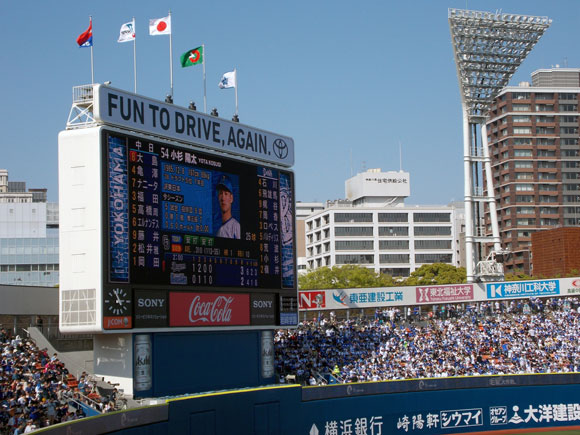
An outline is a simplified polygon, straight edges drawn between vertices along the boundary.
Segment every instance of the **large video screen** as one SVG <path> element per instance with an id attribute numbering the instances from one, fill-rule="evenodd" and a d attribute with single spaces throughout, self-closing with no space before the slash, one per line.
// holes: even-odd
<path id="1" fill-rule="evenodd" d="M 272 324 L 294 323 L 294 303 L 281 297 L 296 293 L 294 230 L 294 181 L 292 172 L 203 152 L 141 137 L 104 131 L 102 139 L 108 193 L 104 199 L 106 231 L 104 269 L 103 314 L 105 329 L 154 327 Z"/>

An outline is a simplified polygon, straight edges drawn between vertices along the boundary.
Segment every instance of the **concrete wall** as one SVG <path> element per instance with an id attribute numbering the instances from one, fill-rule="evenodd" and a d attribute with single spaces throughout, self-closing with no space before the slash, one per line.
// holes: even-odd
<path id="1" fill-rule="evenodd" d="M 54 287 L 11 286 L 9 285 L 0 285 L 0 314 L 9 315 L 58 315 L 58 288 Z"/>

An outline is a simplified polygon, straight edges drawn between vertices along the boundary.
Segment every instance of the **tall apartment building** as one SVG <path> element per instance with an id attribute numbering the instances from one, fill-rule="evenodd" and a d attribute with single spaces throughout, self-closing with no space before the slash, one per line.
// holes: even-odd
<path id="1" fill-rule="evenodd" d="M 460 266 L 459 234 L 461 226 L 459 217 L 464 216 L 463 203 L 446 206 L 405 206 L 404 199 L 410 195 L 409 173 L 403 172 L 382 172 L 378 169 L 371 169 L 346 181 L 346 200 L 327 201 L 325 208 L 312 214 L 305 219 L 307 269 L 312 270 L 320 267 L 353 264 L 371 268 L 376 272 L 389 274 L 395 277 L 405 277 L 424 264 L 443 262 Z"/>
<path id="2" fill-rule="evenodd" d="M 0 284 L 35 286 L 56 286 L 59 280 L 58 204 L 47 202 L 47 189 L 26 189 L 26 182 L 12 182 L 8 180 L 8 171 L 0 168 Z"/>
<path id="3" fill-rule="evenodd" d="M 564 68 L 536 70 L 532 75 L 532 85 L 525 81 L 516 87 L 506 87 L 492 103 L 487 124 L 487 131 L 502 247 L 511 252 L 503 266 L 507 274 L 522 271 L 528 274 L 533 273 L 531 266 L 531 234 L 537 231 L 554 228 L 580 225 L 580 161 L 578 100 L 580 92 L 580 69 Z M 485 223 L 490 232 L 490 221 L 487 208 L 485 214 Z"/>

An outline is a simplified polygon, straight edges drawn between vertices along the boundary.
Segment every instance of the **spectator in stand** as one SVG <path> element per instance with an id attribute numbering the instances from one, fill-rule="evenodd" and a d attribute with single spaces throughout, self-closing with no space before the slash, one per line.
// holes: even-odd
<path id="1" fill-rule="evenodd" d="M 551 373 L 578 371 L 580 367 L 580 318 L 578 298 L 561 298 L 545 299 L 533 298 L 523 301 L 471 304 L 465 310 L 451 305 L 440 306 L 436 316 L 426 315 L 422 322 L 407 322 L 394 316 L 376 314 L 371 319 L 336 321 L 315 323 L 305 322 L 294 330 L 278 330 L 275 336 L 276 367 L 280 376 L 293 375 L 305 385 L 312 375 L 330 373 L 343 382 L 458 376 L 472 376 L 492 374 Z"/>
<path id="2" fill-rule="evenodd" d="M 72 396 L 81 401 L 84 397 L 67 384 L 68 371 L 55 353 L 51 358 L 45 349 L 38 349 L 32 340 L 22 338 L 18 335 L 14 337 L 4 328 L 0 328 L 0 434 L 22 434 L 52 424 L 83 417 L 83 413 L 76 414 L 69 412 L 69 400 Z M 87 374 L 83 372 L 82 381 L 86 391 L 92 390 Z"/>

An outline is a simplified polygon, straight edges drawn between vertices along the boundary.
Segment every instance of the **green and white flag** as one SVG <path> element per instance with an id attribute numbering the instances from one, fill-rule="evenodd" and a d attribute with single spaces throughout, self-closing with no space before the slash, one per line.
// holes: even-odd
<path id="1" fill-rule="evenodd" d="M 181 64 L 182 67 L 186 67 L 195 65 L 199 64 L 203 62 L 203 46 L 199 46 L 182 54 L 180 58 Z"/>

